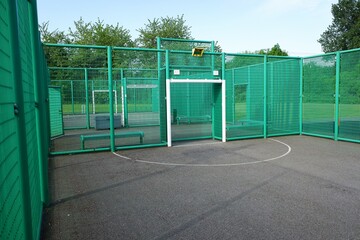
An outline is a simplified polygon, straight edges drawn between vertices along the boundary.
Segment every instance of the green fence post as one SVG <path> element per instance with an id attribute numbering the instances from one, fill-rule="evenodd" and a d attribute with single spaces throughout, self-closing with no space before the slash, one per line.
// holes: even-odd
<path id="1" fill-rule="evenodd" d="M 335 112 L 334 133 L 334 140 L 338 141 L 339 123 L 339 100 L 340 96 L 339 93 L 340 75 L 340 66 L 341 56 L 340 52 L 337 52 L 336 55 L 336 76 L 335 95 Z"/>
<path id="2" fill-rule="evenodd" d="M 19 29 L 17 1 L 8 1 L 9 11 L 10 47 L 11 45 L 11 58 L 12 72 L 14 87 L 14 116 L 16 123 L 16 132 L 18 145 L 17 147 L 18 157 L 19 175 L 18 175 L 20 182 L 20 199 L 22 207 L 21 212 L 23 214 L 24 230 L 24 238 L 28 240 L 33 238 L 32 215 L 31 200 L 31 196 L 29 184 L 29 180 L 27 148 L 27 143 L 25 114 L 23 92 L 22 72 L 19 36 Z"/>
<path id="3" fill-rule="evenodd" d="M 300 98 L 299 103 L 299 132 L 301 136 L 303 129 L 302 124 L 303 126 L 303 58 L 301 58 L 300 61 L 300 80 L 299 78 L 300 83 L 300 87 L 299 98 Z"/>
<path id="4" fill-rule="evenodd" d="M 113 93 L 113 89 L 112 70 L 112 49 L 109 45 L 107 48 L 107 53 L 108 71 L 108 75 L 109 95 L 109 104 L 110 124 L 110 143 L 111 151 L 114 152 L 115 152 L 115 147 L 114 128 L 114 117 L 113 100 L 114 102 Z"/>
<path id="5" fill-rule="evenodd" d="M 170 79 L 170 51 L 168 50 L 166 50 L 166 62 L 165 60 L 166 68 L 166 79 Z"/>
<path id="6" fill-rule="evenodd" d="M 212 71 L 216 70 L 215 69 L 215 57 L 213 53 L 211 58 L 212 64 Z M 215 51 L 215 42 L 213 41 L 211 41 L 211 52 L 214 53 Z"/>
<path id="7" fill-rule="evenodd" d="M 41 199 L 44 204 L 48 205 L 49 201 L 48 180 L 48 141 L 46 131 L 48 127 L 45 127 L 48 122 L 46 122 L 46 112 L 48 109 L 46 105 L 45 94 L 43 90 L 42 84 L 46 85 L 47 90 L 47 79 L 41 73 L 43 73 L 41 63 L 45 65 L 44 61 L 40 61 L 40 38 L 38 30 L 37 9 L 36 5 L 36 1 L 32 1 L 29 5 L 30 28 L 30 32 L 32 41 L 32 57 L 33 67 L 34 89 L 34 95 L 36 106 L 35 110 L 36 118 L 36 131 L 37 135 L 38 157 L 40 180 Z"/>
<path id="8" fill-rule="evenodd" d="M 128 127 L 128 109 L 127 92 L 127 79 L 125 78 L 124 77 L 122 82 L 123 92 L 123 102 L 124 114 L 123 112 L 124 116 L 124 126 Z"/>
<path id="9" fill-rule="evenodd" d="M 70 81 L 71 89 L 71 98 L 72 110 L 72 114 L 74 114 L 74 97 L 73 84 L 73 80 Z"/>
<path id="10" fill-rule="evenodd" d="M 263 119 L 264 123 L 263 130 L 264 138 L 268 137 L 267 136 L 267 62 L 268 58 L 265 54 L 264 59 L 264 81 L 263 102 L 264 106 L 263 113 Z"/>
<path id="11" fill-rule="evenodd" d="M 88 79 L 88 69 L 86 68 L 84 68 L 85 85 L 85 104 L 86 122 L 87 129 L 90 129 L 90 122 L 89 105 L 89 96 Z"/>
<path id="12" fill-rule="evenodd" d="M 125 81 L 126 81 L 124 77 L 124 73 L 123 69 L 120 69 L 120 78 L 121 88 L 121 92 L 122 116 L 122 123 L 125 128 L 127 125 L 127 106 L 125 96 L 126 98 L 126 85 Z"/>
<path id="13" fill-rule="evenodd" d="M 231 96 L 230 96 L 226 96 L 230 98 L 231 97 L 231 100 L 233 104 L 232 109 L 232 117 L 231 121 L 234 125 L 235 124 L 236 118 L 236 109 L 235 96 L 234 91 L 235 93 L 235 69 L 231 69 L 231 76 L 232 82 L 231 86 L 232 92 Z M 224 71 L 225 71 L 225 69 L 221 70 Z M 229 85 L 229 83 L 225 84 L 228 85 Z M 228 91 L 227 92 L 228 94 Z"/>
<path id="14" fill-rule="evenodd" d="M 95 89 L 94 86 L 94 80 L 91 80 L 91 86 L 92 94 Z M 94 99 L 92 99 L 92 113 L 95 114 L 94 108 L 95 109 Z"/>
<path id="15" fill-rule="evenodd" d="M 251 112 L 250 110 L 252 105 L 251 90 L 251 71 L 249 66 L 248 69 L 248 74 L 247 83 L 246 100 L 246 120 L 250 120 L 252 116 Z"/>

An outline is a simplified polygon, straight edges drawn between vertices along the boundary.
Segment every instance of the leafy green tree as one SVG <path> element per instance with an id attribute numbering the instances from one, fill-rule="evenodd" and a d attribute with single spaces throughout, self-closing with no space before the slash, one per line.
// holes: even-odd
<path id="1" fill-rule="evenodd" d="M 281 56 L 288 56 L 288 55 L 287 51 L 281 49 L 280 45 L 278 43 L 276 44 L 270 49 L 262 49 L 258 51 L 255 52 L 258 54 L 264 55 Z"/>
<path id="2" fill-rule="evenodd" d="M 135 45 L 134 41 L 131 38 L 130 31 L 124 28 L 117 23 L 114 27 L 114 25 L 105 24 L 102 20 L 98 19 L 95 23 L 89 22 L 85 22 L 81 17 L 79 20 L 74 22 L 75 28 L 73 29 L 69 28 L 69 36 L 72 41 L 72 43 L 86 45 L 108 46 L 129 47 L 134 47 Z M 75 66 L 84 67 L 106 67 L 107 61 L 107 57 L 106 50 L 102 49 L 74 49 L 72 56 L 72 61 Z M 114 67 L 117 67 L 122 64 L 119 59 L 126 59 L 126 58 L 118 56 L 120 53 L 114 51 L 114 59 L 118 59 L 114 63 Z"/>
<path id="3" fill-rule="evenodd" d="M 136 46 L 131 38 L 130 31 L 124 28 L 117 23 L 116 25 L 105 24 L 104 21 L 99 19 L 95 23 L 89 22 L 85 22 L 81 17 L 79 20 L 74 22 L 75 28 L 74 30 L 69 27 L 69 36 L 74 44 L 80 44 L 91 45 L 108 46 L 131 47 Z"/>
<path id="4" fill-rule="evenodd" d="M 49 67 L 69 67 L 69 49 L 61 47 L 54 47 L 44 46 L 44 50 L 45 58 Z M 67 34 L 63 31 L 56 30 L 52 31 L 49 30 L 49 22 L 45 22 L 39 25 L 39 30 L 42 42 L 49 43 L 59 44 L 70 43 L 71 41 Z M 52 70 L 50 73 L 50 77 L 53 79 L 66 79 L 67 75 L 65 72 Z"/>
<path id="5" fill-rule="evenodd" d="M 333 4 L 331 10 L 333 17 L 333 21 L 331 25 L 322 33 L 320 38 L 318 41 L 321 45 L 324 52 L 330 52 L 342 50 L 346 50 L 360 47 L 360 0 L 339 0 L 338 4 Z"/>
<path id="6" fill-rule="evenodd" d="M 263 64 L 264 60 L 263 58 L 258 56 L 254 56 L 255 54 L 258 55 L 281 56 L 288 56 L 288 53 L 284 50 L 282 50 L 279 44 L 275 44 L 271 49 L 263 49 L 253 52 L 249 51 L 245 51 L 241 54 L 246 54 L 247 56 L 242 55 L 240 56 L 235 56 L 229 57 L 229 58 L 226 62 L 227 69 L 240 67 L 259 64 Z"/>
<path id="7" fill-rule="evenodd" d="M 53 31 L 50 31 L 49 28 L 49 20 L 48 22 L 44 22 L 40 25 L 39 26 L 39 30 L 42 42 L 51 43 L 55 43 L 59 44 L 64 43 L 70 43 L 70 40 L 66 33 L 64 31 L 60 31 L 57 29 Z"/>
<path id="8" fill-rule="evenodd" d="M 151 48 L 156 48 L 157 44 L 156 43 L 156 37 L 169 38 L 191 39 L 191 33 L 190 29 L 191 27 L 187 25 L 183 15 L 175 17 L 155 18 L 152 20 L 148 20 L 148 23 L 142 28 L 138 29 L 139 35 L 137 42 L 140 47 Z"/>

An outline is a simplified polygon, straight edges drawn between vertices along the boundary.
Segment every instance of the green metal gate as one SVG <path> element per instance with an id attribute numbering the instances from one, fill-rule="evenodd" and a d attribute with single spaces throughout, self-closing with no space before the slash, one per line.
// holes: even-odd
<path id="1" fill-rule="evenodd" d="M 61 88 L 59 87 L 49 87 L 49 102 L 50 122 L 50 129 L 51 137 L 54 137 L 59 136 L 64 134 L 63 123 L 63 119 L 61 97 Z"/>

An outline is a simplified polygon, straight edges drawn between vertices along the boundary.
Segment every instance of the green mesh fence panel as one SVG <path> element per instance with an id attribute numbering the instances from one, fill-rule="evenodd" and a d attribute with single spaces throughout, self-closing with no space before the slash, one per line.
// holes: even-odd
<path id="1" fill-rule="evenodd" d="M 19 1 L 0 1 L 0 26 L 1 30 L 0 39 L 1 50 L 0 55 L 0 161 L 0 239 L 39 239 L 43 204 L 41 185 L 45 185 L 45 179 L 41 179 L 40 168 L 43 164 L 41 156 L 43 151 L 47 156 L 47 142 L 41 143 L 37 140 L 40 135 L 39 126 L 47 129 L 47 123 L 38 118 L 43 112 L 38 115 L 36 111 L 46 111 L 42 102 L 37 102 L 38 99 L 45 99 L 40 89 L 36 89 L 36 81 L 42 81 L 47 84 L 46 79 L 35 79 L 35 72 L 38 67 L 35 62 L 41 64 L 43 59 L 32 59 L 41 54 L 37 49 L 40 43 L 34 40 L 33 34 L 38 34 L 35 22 L 32 2 L 17 0 Z M 41 106 L 40 110 L 35 107 Z M 41 78 L 41 74 L 37 75 Z"/>
<path id="2" fill-rule="evenodd" d="M 209 138 L 214 137 L 214 130 L 215 126 L 214 119 L 214 84 L 210 83 L 171 83 L 171 105 L 172 141 L 183 140 Z M 221 55 L 212 53 L 214 47 L 213 42 L 209 41 L 183 40 L 165 39 L 160 39 L 158 47 L 161 49 L 165 49 L 169 50 L 168 60 L 169 78 L 172 79 L 206 80 L 221 79 Z M 197 57 L 192 55 L 192 49 L 196 47 L 201 47 L 205 50 L 203 56 Z M 165 66 L 165 58 L 160 63 Z M 220 96 L 220 107 L 221 105 L 221 94 Z M 219 126 L 221 130 L 221 120 Z M 221 119 L 221 110 L 220 112 L 220 121 Z"/>
<path id="3" fill-rule="evenodd" d="M 264 80 L 264 58 L 257 56 L 228 55 L 226 61 L 226 70 L 225 74 L 226 84 L 226 107 L 227 113 L 226 117 L 227 139 L 236 139 L 263 136 L 263 112 Z"/>
<path id="4" fill-rule="evenodd" d="M 144 133 L 143 144 L 160 144 L 164 142 L 163 136 L 167 134 L 160 128 L 161 116 L 165 116 L 164 95 L 165 87 L 164 83 L 160 83 L 162 75 L 158 65 L 159 55 L 158 51 L 138 50 L 139 51 L 120 49 L 116 49 L 113 54 L 120 57 L 114 57 L 113 62 L 113 67 L 122 67 L 122 74 L 121 83 L 122 89 L 122 98 L 124 122 L 125 129 L 121 130 L 123 131 Z M 132 145 L 140 145 L 139 136 L 125 141 L 120 139 L 116 142 L 116 146 L 121 147 Z M 128 56 L 131 61 L 125 61 L 122 56 Z M 164 89 L 159 89 L 161 84 Z"/>
<path id="5" fill-rule="evenodd" d="M 172 134 L 173 141 L 182 140 L 202 138 L 208 138 L 212 137 L 213 95 L 213 84 L 205 83 L 173 83 L 171 86 L 171 108 L 173 121 Z"/>
<path id="6" fill-rule="evenodd" d="M 331 54 L 317 57 L 305 58 L 303 64 L 303 133 L 334 138 L 335 100 L 336 59 L 334 55 Z"/>
<path id="7" fill-rule="evenodd" d="M 24 106 L 25 122 L 27 146 L 28 173 L 29 175 L 29 185 L 31 202 L 32 222 L 32 226 L 36 229 L 40 229 L 42 208 L 39 172 L 39 156 L 37 142 L 36 124 L 35 105 L 34 84 L 33 65 L 28 63 L 32 63 L 32 48 L 30 39 L 31 39 L 29 22 L 29 5 L 22 3 L 23 4 L 18 3 L 18 13 L 20 26 L 19 30 L 21 59 Z M 38 237 L 36 230 L 33 234 L 34 238 Z"/>
<path id="8" fill-rule="evenodd" d="M 192 51 L 193 48 L 198 47 L 204 47 L 206 52 L 211 52 L 214 43 L 211 41 L 192 40 L 186 39 L 172 39 L 160 38 L 160 49 L 173 50 Z"/>
<path id="9" fill-rule="evenodd" d="M 159 82 L 158 73 L 157 69 L 140 70 L 138 69 L 124 69 L 124 76 L 126 76 L 122 79 L 123 89 L 123 96 L 126 96 L 126 103 L 127 107 L 126 116 L 126 126 L 140 126 L 159 125 L 159 90 Z"/>
<path id="10" fill-rule="evenodd" d="M 234 73 L 235 73 L 234 69 L 230 69 L 232 70 L 227 70 L 225 71 L 226 89 L 226 120 L 227 124 L 235 124 L 235 112 L 234 85 Z M 247 109 L 243 108 L 244 109 L 246 110 Z"/>
<path id="11" fill-rule="evenodd" d="M 213 116 L 213 134 L 214 138 L 219 139 L 217 140 L 222 140 L 222 130 L 223 132 L 222 125 L 222 85 L 220 84 L 213 84 L 213 90 L 214 94 L 213 99 L 214 97 L 213 104 L 213 109 L 214 107 Z"/>
<path id="12" fill-rule="evenodd" d="M 85 147 L 94 148 L 106 148 L 110 146 L 109 138 L 105 137 L 99 141 L 91 141 L 91 144 L 83 146 L 82 136 L 91 135 L 98 129 L 109 132 L 109 96 L 111 93 L 109 91 L 107 60 L 107 52 L 105 48 L 91 48 L 71 47 L 45 46 L 44 49 L 47 60 L 51 80 L 50 84 L 61 88 L 63 118 L 64 127 L 65 131 L 63 136 L 57 140 L 53 140 L 53 146 L 52 151 L 63 151 L 80 150 Z M 121 105 L 115 104 L 121 102 L 121 83 L 119 71 L 114 71 L 113 77 L 114 92 L 113 90 L 114 104 L 114 113 L 121 114 Z M 97 119 L 106 118 L 105 126 L 97 125 Z M 120 127 L 121 123 L 121 116 L 116 116 L 116 127 Z"/>
<path id="13" fill-rule="evenodd" d="M 166 70 L 164 69 L 160 69 L 159 72 L 159 100 L 160 120 L 160 136 L 162 144 L 167 142 L 167 127 L 166 108 L 166 90 L 165 92 L 166 84 Z"/>
<path id="14" fill-rule="evenodd" d="M 160 128 L 160 116 L 166 114 L 163 104 L 165 87 L 164 82 L 160 90 L 160 71 L 158 62 L 159 56 L 157 51 L 151 50 L 146 50 L 119 48 L 112 49 L 112 63 L 111 68 L 112 86 L 109 85 L 108 62 L 106 48 L 67 46 L 46 45 L 46 55 L 51 55 L 47 62 L 50 67 L 51 84 L 62 88 L 62 103 L 63 101 L 65 136 L 53 141 L 54 146 L 53 151 L 57 152 L 77 150 L 110 148 L 110 97 L 112 100 L 115 135 L 115 147 L 133 146 L 145 144 L 159 144 L 165 142 L 161 137 L 162 132 Z M 88 58 L 82 62 L 81 58 Z M 108 90 L 112 87 L 112 93 Z M 140 134 L 145 136 L 140 138 Z"/>
<path id="15" fill-rule="evenodd" d="M 2 31 L 0 35 L 0 43 L 2 51 L 0 51 L 0 74 L 1 78 L 0 85 L 0 146 L 0 187 L 1 191 L 0 204 L 0 239 L 20 239 L 24 238 L 24 216 L 22 202 L 23 194 L 21 190 L 21 186 L 19 164 L 19 150 L 17 139 L 17 134 L 16 119 L 14 114 L 15 90 L 13 79 L 12 53 L 10 35 L 11 30 L 9 24 L 10 23 L 8 6 L 2 0 L 0 3 L 0 27 Z"/>
<path id="16" fill-rule="evenodd" d="M 144 134 L 143 144 L 158 145 L 166 142 L 166 128 L 165 85 L 166 79 L 172 79 L 171 88 L 171 119 L 173 140 L 212 138 L 221 138 L 221 86 L 210 81 L 225 78 L 226 82 L 226 124 L 227 138 L 231 140 L 247 138 L 293 134 L 299 134 L 302 121 L 303 133 L 328 137 L 335 137 L 334 131 L 337 126 L 334 121 L 335 105 L 335 54 L 305 58 L 303 64 L 298 58 L 235 54 L 225 54 L 225 63 L 222 62 L 222 54 L 213 52 L 214 46 L 212 41 L 160 39 L 158 43 L 158 49 L 142 49 L 95 47 L 68 45 L 57 46 L 46 45 L 52 85 L 61 86 L 64 115 L 65 137 L 54 144 L 56 151 L 109 148 L 110 140 L 106 137 L 100 141 L 83 141 L 81 136 L 89 135 L 110 134 L 110 110 L 109 99 L 113 99 L 114 124 L 115 132 L 140 132 Z M 349 136 L 349 132 L 357 127 L 357 112 L 346 110 L 357 107 L 356 94 L 347 94 L 357 87 L 357 80 L 348 76 L 352 70 L 345 70 L 347 66 L 356 65 L 357 56 L 341 54 L 346 59 L 341 61 L 340 93 L 351 96 L 345 100 L 341 97 L 339 109 L 340 115 L 339 138 L 357 141 L 357 136 Z M 142 144 L 138 137 L 115 137 L 116 147 L 138 147 Z M 300 95 L 301 63 L 303 67 L 303 112 L 300 113 Z M 202 57 L 192 56 L 192 50 L 196 47 L 203 47 L 205 51 Z M 99 117 L 105 117 L 106 127 L 99 129 L 95 120 Z M 112 72 L 109 77 L 107 49 L 111 50 Z M 197 80 L 209 80 L 209 83 L 192 83 Z M 108 77 L 113 78 L 110 86 Z M 264 59 L 268 61 L 264 67 Z"/>
<path id="17" fill-rule="evenodd" d="M 54 137 L 59 136 L 64 134 L 63 125 L 62 111 L 61 96 L 61 89 L 58 87 L 50 87 L 49 90 L 49 101 L 50 121 L 50 125 L 51 137 Z"/>
<path id="18" fill-rule="evenodd" d="M 340 91 L 339 118 L 339 138 L 346 140 L 360 141 L 360 50 L 355 52 L 343 53 L 341 54 L 340 71 L 340 82 L 339 87 Z"/>
<path id="19" fill-rule="evenodd" d="M 191 55 L 191 52 L 170 52 L 169 57 L 169 62 L 170 78 L 175 79 L 221 79 L 221 55 L 211 54 L 205 54 L 201 57 L 195 57 Z"/>
<path id="20" fill-rule="evenodd" d="M 273 58 L 269 57 L 267 67 L 267 132 L 268 136 L 276 135 L 299 134 L 300 128 L 300 114 L 299 110 L 300 98 L 300 59 Z"/>

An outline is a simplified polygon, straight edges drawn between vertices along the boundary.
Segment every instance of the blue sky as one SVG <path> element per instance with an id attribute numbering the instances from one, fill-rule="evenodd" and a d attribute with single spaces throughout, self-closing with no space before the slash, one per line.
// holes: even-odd
<path id="1" fill-rule="evenodd" d="M 157 0 L 146 1 L 136 0 L 125 1 L 117 0 L 88 1 L 82 0 L 37 0 L 38 7 L 39 23 L 50 21 L 50 30 L 66 30 L 70 27 L 74 28 L 73 22 L 82 18 L 87 22 L 93 22 L 99 18 L 108 24 L 118 24 L 129 30 L 134 40 L 138 35 L 137 29 L 144 27 L 148 20 L 167 16 L 174 17 L 178 15 L 184 15 L 187 25 L 191 27 L 192 36 L 196 39 L 217 41 L 225 52 L 235 53 L 270 48 L 277 43 L 292 56 L 301 56 L 314 55 L 322 52 L 320 45 L 317 41 L 322 33 L 332 21 L 331 5 L 338 2 L 337 0 L 230 0 L 216 1 L 212 0 L 202 1 L 186 0 L 178 1 L 169 0 L 165 1 Z"/>

